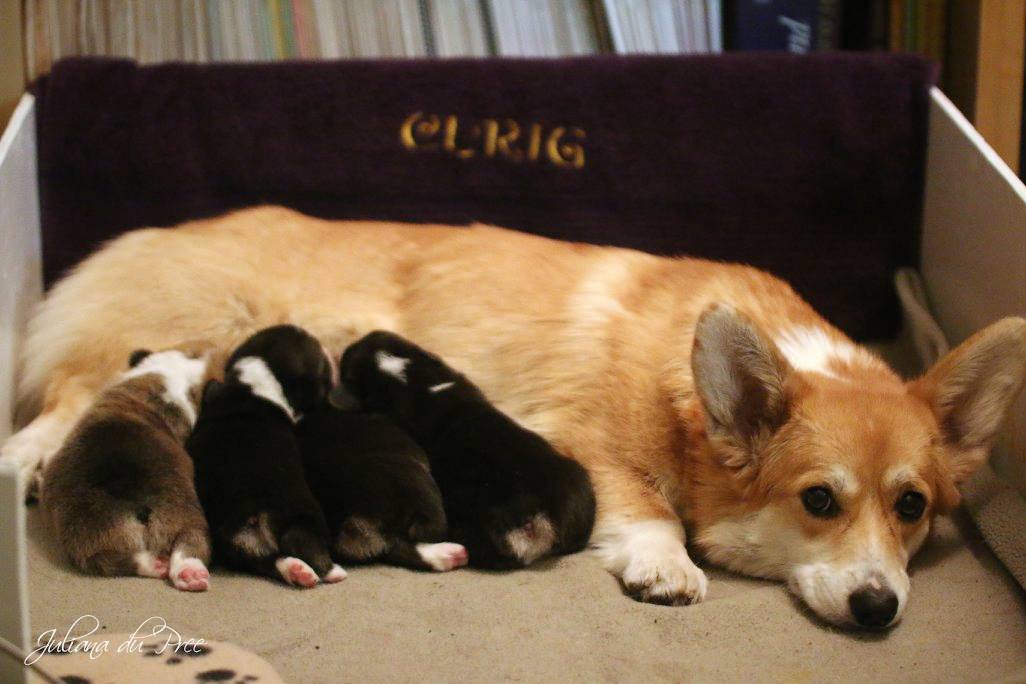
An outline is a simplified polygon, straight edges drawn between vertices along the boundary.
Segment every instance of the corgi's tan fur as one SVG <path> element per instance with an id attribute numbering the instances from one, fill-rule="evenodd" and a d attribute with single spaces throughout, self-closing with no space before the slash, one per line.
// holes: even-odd
<path id="1" fill-rule="evenodd" d="M 329 222 L 275 207 L 260 207 L 167 230 L 136 230 L 108 244 L 55 287 L 31 323 L 20 390 L 23 405 L 41 414 L 4 446 L 3 458 L 20 463 L 27 478 L 59 445 L 68 427 L 135 347 L 165 348 L 185 339 L 205 339 L 226 350 L 259 328 L 288 321 L 309 329 L 337 356 L 348 342 L 373 329 L 391 329 L 438 353 L 477 383 L 498 406 L 588 467 L 598 493 L 599 517 L 592 543 L 601 560 L 640 599 L 673 604 L 702 600 L 707 581 L 684 548 L 684 529 L 710 560 L 745 573 L 785 580 L 821 617 L 841 625 L 861 621 L 850 604 L 856 591 L 893 592 L 899 605 L 885 624 L 899 619 L 907 597 L 906 561 L 924 540 L 933 514 L 950 509 L 959 500 L 955 486 L 982 461 L 1026 371 L 1026 321 L 1006 318 L 959 347 L 921 379 L 907 386 L 882 362 L 831 327 L 784 283 L 753 268 L 685 258 L 662 258 L 628 250 L 560 242 L 492 227 L 411 226 L 385 222 Z M 814 517 L 802 504 L 809 487 L 828 488 L 839 510 L 833 517 Z M 911 489 L 926 497 L 927 513 L 912 523 L 897 519 L 895 499 Z"/>

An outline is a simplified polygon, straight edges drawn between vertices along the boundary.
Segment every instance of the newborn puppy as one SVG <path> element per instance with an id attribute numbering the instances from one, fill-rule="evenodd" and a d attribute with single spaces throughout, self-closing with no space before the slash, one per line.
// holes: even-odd
<path id="1" fill-rule="evenodd" d="M 471 565 L 493 568 L 522 567 L 549 553 L 569 553 L 582 549 L 589 539 L 595 516 L 595 499 L 588 473 L 576 462 L 559 454 L 541 436 L 525 429 L 491 405 L 478 388 L 439 359 L 395 334 L 380 331 L 371 333 L 348 348 L 342 358 L 342 379 L 344 387 L 358 398 L 368 410 L 381 411 L 395 418 L 424 448 L 444 500 L 452 539 L 466 545 Z"/>
<path id="2" fill-rule="evenodd" d="M 336 558 L 364 563 L 379 558 L 387 562 L 416 569 L 447 571 L 466 564 L 467 552 L 462 545 L 443 542 L 448 529 L 441 496 L 431 475 L 427 458 L 415 441 L 388 416 L 360 411 L 342 411 L 326 403 L 306 416 L 298 424 L 298 435 L 310 486 L 323 507 L 333 539 L 332 548 Z"/>
<path id="3" fill-rule="evenodd" d="M 196 401 L 208 360 L 178 349 L 152 353 L 140 350 L 131 355 L 131 368 L 97 397 L 45 470 L 40 504 L 72 562 L 82 571 L 103 575 L 136 575 L 170 579 L 178 590 L 201 591 L 208 589 L 210 548 L 207 524 L 197 498 L 193 481 L 193 465 L 183 445 L 196 419 Z"/>
<path id="4" fill-rule="evenodd" d="M 333 564 L 328 549 L 328 531 L 322 511 L 307 484 L 293 426 L 301 414 L 324 400 L 332 384 L 331 364 L 318 341 L 297 327 L 285 325 L 264 329 L 247 340 L 227 359 L 224 384 L 212 380 L 205 389 L 200 415 L 186 448 L 195 462 L 197 490 L 212 533 L 215 560 L 226 566 L 282 579 L 293 586 L 312 587 L 320 581 L 331 583 L 345 579 L 345 570 Z"/>

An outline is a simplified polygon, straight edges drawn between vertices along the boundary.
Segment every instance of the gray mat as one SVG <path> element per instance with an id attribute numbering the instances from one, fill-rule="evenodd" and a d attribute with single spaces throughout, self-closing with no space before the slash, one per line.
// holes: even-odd
<path id="1" fill-rule="evenodd" d="M 33 637 L 48 628 L 65 629 L 78 616 L 92 612 L 108 632 L 132 632 L 145 618 L 157 615 L 185 634 L 236 643 L 265 657 L 289 682 L 390 681 L 631 681 L 742 680 L 775 681 L 887 680 L 916 681 L 1026 681 L 1026 596 L 988 549 L 964 514 L 939 520 L 934 535 L 913 563 L 911 604 L 902 623 L 885 634 L 849 633 L 826 627 L 803 611 L 780 585 L 712 571 L 709 598 L 698 606 L 674 608 L 637 604 L 621 594 L 616 581 L 586 554 L 565 558 L 517 573 L 495 574 L 461 570 L 439 576 L 385 567 L 350 568 L 350 577 L 340 585 L 301 592 L 263 579 L 214 572 L 212 589 L 207 594 L 185 595 L 154 579 L 95 579 L 73 573 L 51 547 L 36 508 L 29 512 L 29 564 Z"/>

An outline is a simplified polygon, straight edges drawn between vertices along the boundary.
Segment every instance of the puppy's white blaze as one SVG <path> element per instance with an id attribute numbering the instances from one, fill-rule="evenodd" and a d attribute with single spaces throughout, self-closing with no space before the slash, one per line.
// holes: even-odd
<path id="1" fill-rule="evenodd" d="M 506 540 L 514 556 L 526 565 L 530 564 L 551 550 L 556 540 L 556 532 L 549 518 L 542 514 L 537 514 L 523 527 L 514 529 L 506 534 Z"/>
<path id="2" fill-rule="evenodd" d="M 165 388 L 163 399 L 170 404 L 177 406 L 193 425 L 196 420 L 196 410 L 189 392 L 201 382 L 205 374 L 207 366 L 207 358 L 192 358 L 177 350 L 168 350 L 149 354 L 134 367 L 122 374 L 121 379 L 129 379 L 149 374 L 161 375 Z"/>
<path id="3" fill-rule="evenodd" d="M 254 394 L 280 407 L 287 415 L 291 421 L 296 422 L 297 414 L 286 398 L 280 383 L 271 371 L 263 359 L 256 357 L 245 357 L 238 359 L 232 366 L 238 373 L 239 380 L 250 387 Z"/>
<path id="4" fill-rule="evenodd" d="M 378 369 L 383 372 L 392 376 L 405 383 L 406 381 L 406 369 L 410 361 L 409 359 L 392 355 L 385 351 L 381 350 L 376 353 L 375 357 Z"/>
<path id="5" fill-rule="evenodd" d="M 855 357 L 858 350 L 852 343 L 831 337 L 824 329 L 812 326 L 797 326 L 784 330 L 774 340 L 778 349 L 793 368 L 803 371 L 810 371 L 836 378 L 840 377 L 837 373 L 830 369 L 829 365 L 832 360 L 851 362 Z"/>
<path id="6" fill-rule="evenodd" d="M 347 576 L 347 572 L 339 565 L 335 564 L 322 579 L 323 582 L 328 583 L 336 583 L 344 580 Z"/>
<path id="7" fill-rule="evenodd" d="M 455 385 L 455 382 L 451 381 L 437 384 L 429 387 L 429 392 L 434 393 L 438 393 L 449 389 Z"/>
<path id="8" fill-rule="evenodd" d="M 441 543 L 429 544 L 422 543 L 416 545 L 416 549 L 422 560 L 435 570 L 441 572 L 448 571 L 466 565 L 468 561 L 468 555 L 465 547 L 459 544 L 445 542 Z"/>
<path id="9" fill-rule="evenodd" d="M 619 576 L 629 589 L 642 591 L 648 597 L 678 598 L 685 597 L 694 603 L 705 599 L 708 583 L 704 572 L 693 563 L 684 547 L 684 530 L 679 520 L 653 519 L 639 521 L 601 520 L 591 540 L 592 548 L 607 570 Z"/>

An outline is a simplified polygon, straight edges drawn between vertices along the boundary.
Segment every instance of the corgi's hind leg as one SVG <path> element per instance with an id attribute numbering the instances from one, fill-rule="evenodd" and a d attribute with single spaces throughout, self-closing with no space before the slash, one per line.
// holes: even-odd
<path id="1" fill-rule="evenodd" d="M 132 575 L 160 579 L 167 579 L 169 571 L 169 565 L 166 558 L 162 558 L 151 552 L 142 548 L 140 543 L 130 537 L 133 535 L 116 535 L 105 543 L 104 547 L 91 551 L 80 549 L 72 558 L 74 564 L 86 573 L 104 576 L 119 576 Z"/>
<path id="2" fill-rule="evenodd" d="M 468 554 L 466 548 L 460 544 L 447 542 L 433 543 L 414 543 L 404 539 L 399 539 L 394 542 L 384 557 L 386 561 L 392 564 L 419 570 L 428 570 L 440 572 L 449 571 L 466 565 L 468 561 Z"/>
<path id="3" fill-rule="evenodd" d="M 65 439 L 80 417 L 90 405 L 98 390 L 98 384 L 84 379 L 71 378 L 51 382 L 47 390 L 43 411 L 27 425 L 8 439 L 0 449 L 0 462 L 14 467 L 19 474 L 19 482 L 28 500 L 35 499 L 41 489 L 43 468 L 61 447 Z"/>
<path id="4" fill-rule="evenodd" d="M 346 571 L 332 561 L 326 545 L 315 533 L 303 526 L 296 525 L 285 530 L 281 535 L 280 544 L 281 554 L 274 563 L 278 573 L 285 582 L 292 585 L 307 588 L 314 586 L 320 581 L 327 583 L 336 583 L 346 578 Z"/>
<path id="5" fill-rule="evenodd" d="M 184 591 L 204 591 L 208 589 L 210 578 L 207 566 L 210 559 L 210 541 L 205 525 L 195 525 L 185 529 L 176 538 L 170 557 L 169 577 L 175 588 Z"/>

